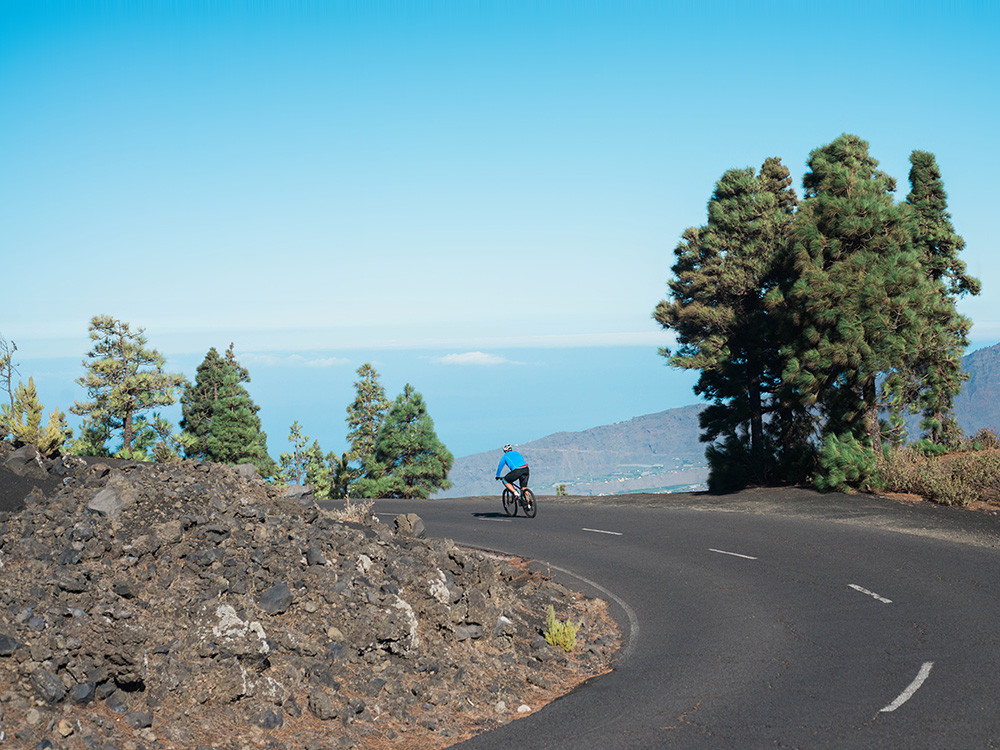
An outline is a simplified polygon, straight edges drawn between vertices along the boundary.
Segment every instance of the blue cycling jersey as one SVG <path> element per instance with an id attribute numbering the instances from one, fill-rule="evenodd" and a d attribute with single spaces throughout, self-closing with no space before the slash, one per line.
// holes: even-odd
<path id="1" fill-rule="evenodd" d="M 511 450 L 505 453 L 498 466 L 496 478 L 499 478 L 505 474 L 504 469 L 505 464 L 510 470 L 521 468 L 527 465 L 527 463 L 518 451 Z"/>

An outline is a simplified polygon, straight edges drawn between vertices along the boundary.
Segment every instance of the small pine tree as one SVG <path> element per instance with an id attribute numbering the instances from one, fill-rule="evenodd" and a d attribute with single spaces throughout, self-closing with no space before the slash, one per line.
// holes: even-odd
<path id="1" fill-rule="evenodd" d="M 13 355 L 17 349 L 16 342 L 8 341 L 0 335 L 0 387 L 6 394 L 10 410 L 13 411 L 15 406 L 14 389 L 14 375 L 18 374 L 17 365 L 13 361 Z M 0 419 L 0 440 L 8 438 L 9 433 Z"/>
<path id="2" fill-rule="evenodd" d="M 175 463 L 181 460 L 182 443 L 179 436 L 174 432 L 174 426 L 164 417 L 157 413 L 153 413 L 151 421 L 144 414 L 135 419 L 135 433 L 131 450 L 127 452 L 123 449 L 118 451 L 114 456 L 122 458 L 163 463 Z"/>
<path id="3" fill-rule="evenodd" d="M 288 440 L 293 450 L 289 453 L 282 453 L 279 458 L 281 477 L 287 482 L 293 482 L 301 485 L 306 472 L 306 464 L 305 447 L 311 438 L 302 432 L 302 428 L 296 420 L 291 426 Z"/>
<path id="4" fill-rule="evenodd" d="M 393 403 L 377 436 L 374 449 L 374 461 L 382 467 L 379 478 L 366 477 L 356 481 L 356 490 L 364 497 L 382 497 L 387 496 L 427 498 L 434 491 L 451 487 L 447 475 L 453 464 L 453 456 L 438 439 L 422 396 L 408 384 Z"/>
<path id="5" fill-rule="evenodd" d="M 328 459 L 330 463 L 332 472 L 332 480 L 331 497 L 336 498 L 349 498 L 350 486 L 355 477 L 346 451 L 339 459 L 333 453 L 329 454 Z"/>
<path id="6" fill-rule="evenodd" d="M 0 432 L 9 435 L 15 443 L 34 445 L 42 455 L 49 456 L 57 454 L 72 434 L 66 423 L 65 414 L 57 408 L 51 412 L 45 427 L 41 427 L 44 407 L 38 397 L 33 378 L 29 377 L 28 383 L 19 383 L 14 393 L 14 399 L 12 407 L 5 404 L 0 405 Z"/>
<path id="7" fill-rule="evenodd" d="M 305 483 L 311 487 L 314 498 L 318 500 L 329 498 L 333 484 L 332 470 L 328 462 L 330 456 L 324 455 L 319 443 L 315 440 L 304 452 L 304 473 Z"/>

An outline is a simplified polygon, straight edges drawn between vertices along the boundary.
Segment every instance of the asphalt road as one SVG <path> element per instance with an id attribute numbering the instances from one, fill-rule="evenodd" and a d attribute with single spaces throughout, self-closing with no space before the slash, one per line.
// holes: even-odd
<path id="1" fill-rule="evenodd" d="M 759 490 L 728 498 L 691 495 L 592 502 L 559 504 L 542 497 L 536 519 L 506 518 L 498 498 L 421 501 L 378 501 L 374 512 L 387 522 L 397 513 L 417 512 L 431 536 L 547 562 L 558 579 L 608 600 L 628 639 L 614 670 L 534 714 L 462 744 L 463 748 L 905 748 L 990 748 L 1000 745 L 1000 648 L 1000 556 L 997 518 L 952 508 L 786 490 Z"/>

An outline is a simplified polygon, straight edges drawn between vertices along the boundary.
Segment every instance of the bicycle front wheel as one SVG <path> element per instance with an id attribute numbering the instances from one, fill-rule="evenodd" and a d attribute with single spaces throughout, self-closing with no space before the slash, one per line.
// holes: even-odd
<path id="1" fill-rule="evenodd" d="M 533 492 L 529 489 L 525 488 L 523 491 L 524 498 L 523 503 L 523 508 L 526 516 L 530 518 L 535 518 L 537 511 L 537 503 Z"/>
<path id="2" fill-rule="evenodd" d="M 503 492 L 502 499 L 503 506 L 505 513 L 509 516 L 516 516 L 517 510 L 517 500 L 513 493 L 508 489 L 505 488 Z"/>

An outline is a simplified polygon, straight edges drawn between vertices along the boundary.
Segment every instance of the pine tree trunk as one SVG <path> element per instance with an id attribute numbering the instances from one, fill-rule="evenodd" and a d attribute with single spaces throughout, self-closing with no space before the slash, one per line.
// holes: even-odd
<path id="1" fill-rule="evenodd" d="M 128 408 L 125 412 L 123 419 L 123 448 L 126 452 L 130 452 L 132 439 L 133 436 L 132 409 Z"/>
<path id="2" fill-rule="evenodd" d="M 865 383 L 863 387 L 863 391 L 865 406 L 865 414 L 866 428 L 870 438 L 872 447 L 877 456 L 882 456 L 882 451 L 881 430 L 879 418 L 879 408 L 875 382 L 874 378 L 869 378 Z"/>
<path id="3" fill-rule="evenodd" d="M 751 436 L 751 459 L 754 465 L 751 469 L 751 474 L 759 485 L 764 482 L 764 462 L 763 426 L 760 379 L 758 374 L 754 374 L 750 380 L 748 397 L 749 401 Z"/>

